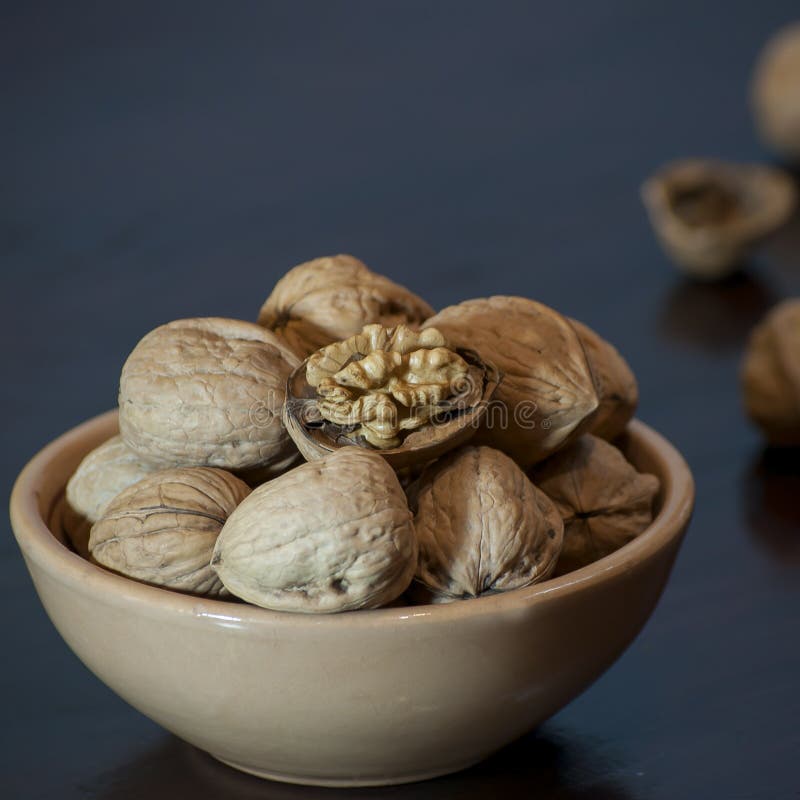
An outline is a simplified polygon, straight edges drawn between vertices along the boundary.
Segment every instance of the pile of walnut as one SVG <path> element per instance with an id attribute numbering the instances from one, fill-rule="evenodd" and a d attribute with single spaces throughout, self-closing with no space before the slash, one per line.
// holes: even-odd
<path id="1" fill-rule="evenodd" d="M 259 324 L 220 318 L 181 319 L 153 330 L 138 343 L 123 366 L 119 390 L 119 434 L 89 453 L 69 481 L 64 522 L 75 549 L 101 566 L 139 581 L 193 594 L 242 600 L 277 611 L 325 613 L 400 604 L 447 602 L 520 588 L 589 564 L 631 541 L 650 524 L 659 484 L 655 476 L 640 474 L 611 442 L 623 433 L 637 403 L 636 379 L 619 353 L 590 329 L 537 302 L 518 297 L 475 299 L 435 312 L 426 302 L 347 255 L 302 263 L 280 280 L 260 311 Z"/>

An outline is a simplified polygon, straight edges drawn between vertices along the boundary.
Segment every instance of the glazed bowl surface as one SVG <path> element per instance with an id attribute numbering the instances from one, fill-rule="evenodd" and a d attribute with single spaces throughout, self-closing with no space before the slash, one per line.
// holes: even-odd
<path id="1" fill-rule="evenodd" d="M 231 766 L 264 777 L 298 783 L 334 786 L 380 785 L 408 782 L 450 773 L 474 764 L 540 724 L 584 690 L 615 661 L 642 628 L 661 596 L 691 514 L 694 496 L 692 476 L 682 457 L 663 437 L 639 421 L 633 421 L 622 448 L 639 469 L 657 474 L 662 484 L 655 521 L 641 536 L 611 555 L 575 572 L 523 589 L 445 605 L 400 607 L 326 615 L 302 615 L 270 611 L 240 603 L 199 598 L 145 585 L 107 571 L 78 556 L 67 545 L 59 523 L 66 482 L 85 454 L 118 431 L 115 410 L 74 428 L 43 449 L 21 472 L 11 497 L 11 524 L 41 601 L 61 636 L 89 669 L 131 705 L 173 733 Z"/>

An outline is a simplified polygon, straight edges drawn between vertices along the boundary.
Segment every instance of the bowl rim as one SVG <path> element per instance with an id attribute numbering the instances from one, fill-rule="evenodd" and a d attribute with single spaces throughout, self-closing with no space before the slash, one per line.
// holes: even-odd
<path id="1" fill-rule="evenodd" d="M 692 513 L 695 494 L 694 483 L 689 467 L 674 446 L 655 430 L 635 418 L 629 425 L 628 437 L 649 454 L 662 483 L 662 505 L 650 526 L 636 538 L 613 553 L 577 570 L 527 587 L 453 603 L 360 610 L 356 613 L 302 614 L 264 609 L 253 605 L 195 596 L 143 583 L 109 571 L 86 560 L 60 542 L 45 523 L 39 510 L 39 499 L 47 471 L 58 457 L 106 429 L 109 436 L 115 435 L 117 411 L 113 409 L 90 419 L 64 433 L 41 449 L 21 471 L 14 485 L 10 500 L 10 517 L 15 536 L 26 560 L 31 560 L 50 576 L 78 591 L 105 598 L 132 601 L 154 611 L 211 618 L 230 624 L 252 626 L 256 625 L 325 626 L 386 626 L 390 621 L 408 623 L 427 621 L 447 624 L 466 617 L 514 613 L 612 580 L 652 557 L 684 532 Z"/>

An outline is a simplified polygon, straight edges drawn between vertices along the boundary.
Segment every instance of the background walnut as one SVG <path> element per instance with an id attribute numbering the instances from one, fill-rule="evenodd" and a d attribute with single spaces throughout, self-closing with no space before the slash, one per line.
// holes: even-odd
<path id="1" fill-rule="evenodd" d="M 300 362 L 287 346 L 272 333 L 255 324 L 224 318 L 196 318 L 170 322 L 145 335 L 129 356 L 121 373 L 119 397 L 121 435 L 125 442 L 142 457 L 162 465 L 179 464 L 220 467 L 266 478 L 283 471 L 300 457 L 281 420 L 287 377 Z"/>
<path id="2" fill-rule="evenodd" d="M 790 161 L 800 162 L 800 22 L 795 22 L 783 28 L 769 40 L 758 58 L 751 87 L 751 98 L 757 129 L 766 144 Z"/>
<path id="3" fill-rule="evenodd" d="M 791 177 L 777 168 L 760 164 L 739 164 L 707 159 L 685 159 L 668 164 L 660 169 L 643 184 L 641 194 L 652 226 L 664 250 L 673 261 L 695 277 L 710 280 L 725 277 L 741 266 L 755 246 L 785 223 L 791 215 L 797 197 Z"/>
<path id="4" fill-rule="evenodd" d="M 599 395 L 599 406 L 589 425 L 588 432 L 608 440 L 614 439 L 622 433 L 634 415 L 638 404 L 638 387 L 636 379 L 628 364 L 615 347 L 586 325 L 572 318 L 570 321 L 578 334 L 587 356 Z"/>
<path id="5" fill-rule="evenodd" d="M 616 447 L 595 436 L 586 435 L 530 471 L 531 479 L 553 500 L 564 519 L 564 543 L 555 572 L 560 575 L 581 567 L 609 554 L 639 535 L 652 521 L 652 505 L 659 488 L 659 480 L 653 475 L 639 473 Z"/>
<path id="6" fill-rule="evenodd" d="M 365 324 L 379 323 L 389 328 L 401 323 L 419 324 L 435 312 L 423 299 L 385 277 L 371 271 L 364 263 L 349 254 L 318 258 L 296 266 L 280 279 L 260 310 L 258 323 L 278 333 L 301 358 L 332 342 L 343 340 L 360 332 Z"/>
<path id="7" fill-rule="evenodd" d="M 156 472 L 124 490 L 110 503 L 102 517 L 92 527 L 89 542 L 90 553 L 97 562 L 115 571 L 144 582 L 202 595 L 217 595 L 225 591 L 209 564 L 216 539 L 229 515 L 251 491 L 246 484 L 228 472 L 217 469 L 199 467 L 173 469 Z"/>
<path id="8" fill-rule="evenodd" d="M 785 301 L 774 308 L 752 332 L 742 363 L 741 378 L 745 406 L 749 416 L 761 429 L 771 444 L 781 446 L 800 446 L 800 298 Z"/>
<path id="9" fill-rule="evenodd" d="M 433 327 L 442 332 L 454 346 L 475 348 L 486 361 L 495 365 L 504 376 L 494 395 L 497 404 L 493 403 L 477 436 L 477 441 L 503 450 L 524 466 L 540 461 L 584 430 L 599 403 L 597 391 L 585 351 L 574 328 L 566 318 L 547 306 L 521 297 L 496 296 L 491 298 L 470 300 L 444 309 L 424 323 L 424 328 Z"/>
<path id="10" fill-rule="evenodd" d="M 347 446 L 318 461 L 305 464 L 256 489 L 228 520 L 216 544 L 212 565 L 229 592 L 256 605 L 283 611 L 325 613 L 382 606 L 398 597 L 410 583 L 416 566 L 417 548 L 411 514 L 396 475 L 383 458 L 375 452 Z"/>
<path id="11" fill-rule="evenodd" d="M 66 489 L 66 496 L 70 507 L 89 522 L 94 523 L 99 519 L 112 499 L 124 489 L 160 468 L 151 461 L 145 460 L 125 444 L 120 435 L 116 435 L 90 452 L 82 461 L 68 482 Z"/>
<path id="12" fill-rule="evenodd" d="M 412 494 L 416 510 L 415 524 L 420 548 L 419 563 L 416 578 L 432 595 L 433 602 L 444 602 L 522 587 L 544 579 L 553 571 L 562 545 L 563 523 L 554 504 L 531 483 L 519 467 L 507 455 L 488 447 L 467 447 L 454 452 L 425 469 Z"/>

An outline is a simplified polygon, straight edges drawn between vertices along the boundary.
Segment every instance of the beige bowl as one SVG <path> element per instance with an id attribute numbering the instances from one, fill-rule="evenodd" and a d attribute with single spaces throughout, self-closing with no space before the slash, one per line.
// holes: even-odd
<path id="1" fill-rule="evenodd" d="M 326 616 L 280 613 L 238 603 L 201 599 L 138 583 L 96 567 L 65 547 L 57 521 L 67 479 L 85 454 L 117 431 L 116 412 L 109 412 L 66 433 L 41 451 L 20 474 L 11 497 L 12 526 L 39 595 L 54 625 L 81 660 L 104 682 L 137 709 L 182 738 L 240 770 L 283 781 L 333 786 L 379 785 L 408 782 L 453 772 L 474 764 L 541 723 L 575 697 L 612 664 L 643 626 L 662 592 L 691 513 L 694 492 L 691 475 L 683 459 L 668 442 L 641 422 L 633 422 L 626 451 L 639 468 L 657 474 L 662 482 L 659 513 L 648 531 L 619 551 L 583 569 L 532 587 L 447 605 L 381 609 Z"/>

